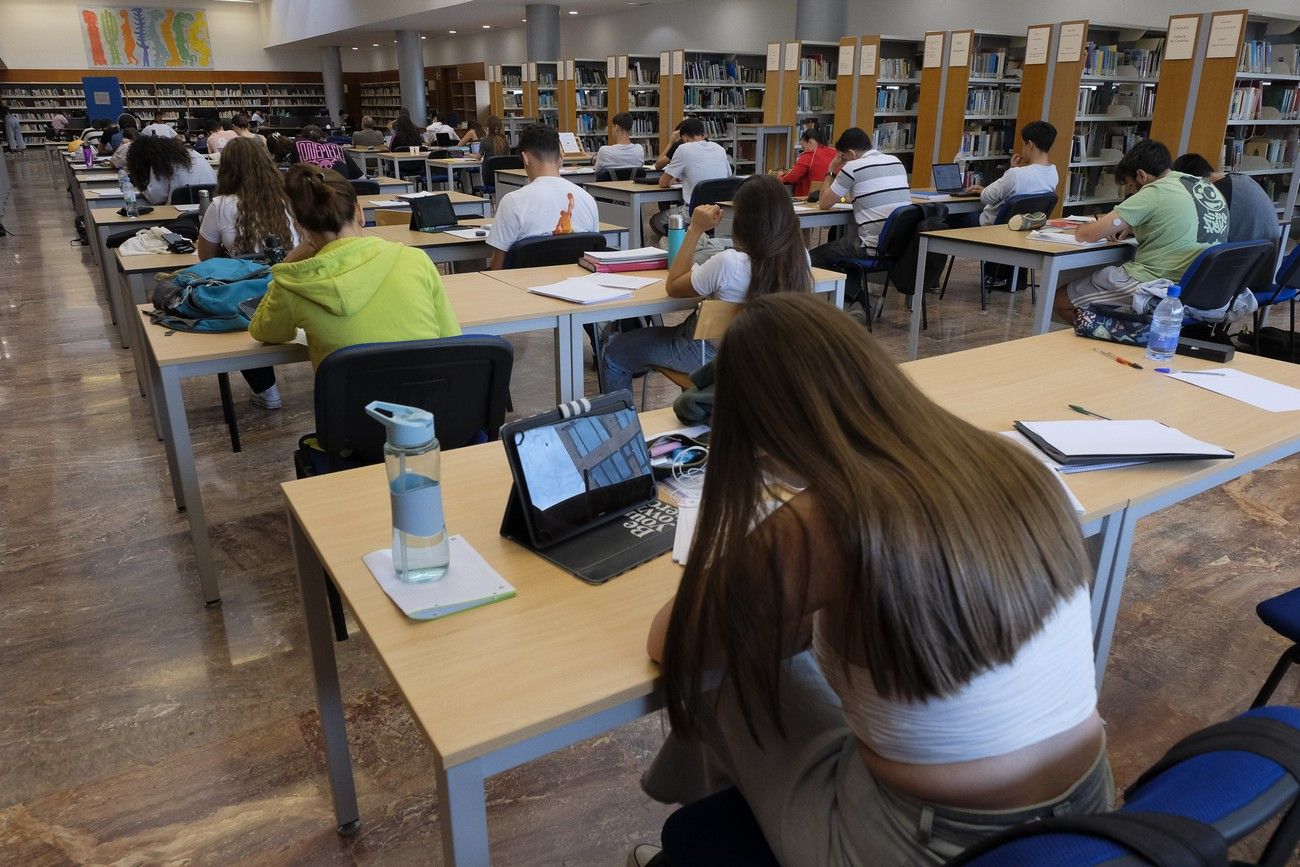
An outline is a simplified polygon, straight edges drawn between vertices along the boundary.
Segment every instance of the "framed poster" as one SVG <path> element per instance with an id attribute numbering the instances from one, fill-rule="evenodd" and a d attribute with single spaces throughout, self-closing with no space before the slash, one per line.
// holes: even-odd
<path id="1" fill-rule="evenodd" d="M 147 68 L 200 69 L 213 67 L 212 53 L 205 10 L 192 8 L 121 7 L 114 6 L 84 6 L 79 9 L 81 29 L 89 66 L 95 68 Z"/>

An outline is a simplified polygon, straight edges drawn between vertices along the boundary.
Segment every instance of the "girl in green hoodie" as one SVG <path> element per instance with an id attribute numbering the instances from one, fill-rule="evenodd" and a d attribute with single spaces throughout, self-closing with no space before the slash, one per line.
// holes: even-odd
<path id="1" fill-rule="evenodd" d="M 271 283 L 250 324 L 250 336 L 267 343 L 291 342 L 299 326 L 305 331 L 313 369 L 335 349 L 362 343 L 403 341 L 460 335 L 461 329 L 444 292 L 439 273 L 423 251 L 362 233 L 363 215 L 352 185 L 336 171 L 301 162 L 288 172 L 285 183 L 294 216 L 303 231 L 302 241 L 281 263 L 273 266 Z"/>

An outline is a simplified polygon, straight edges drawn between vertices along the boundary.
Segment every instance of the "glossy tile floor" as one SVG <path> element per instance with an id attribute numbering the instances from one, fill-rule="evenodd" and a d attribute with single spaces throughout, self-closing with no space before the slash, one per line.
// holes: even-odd
<path id="1" fill-rule="evenodd" d="M 271 414 L 248 407 L 243 383 L 235 379 L 245 451 L 229 452 L 214 381 L 192 380 L 185 386 L 199 470 L 222 580 L 224 605 L 212 611 L 201 606 L 187 526 L 172 504 L 164 457 L 135 384 L 130 354 L 117 346 L 88 250 L 70 245 L 73 211 L 37 157 L 9 162 L 16 189 L 3 223 L 19 235 L 0 239 L 0 416 L 5 442 L 0 464 L 0 864 L 438 864 L 438 798 L 429 751 L 362 635 L 338 648 L 364 828 L 353 840 L 335 836 L 278 485 L 292 476 L 290 454 L 297 437 L 312 427 L 311 372 L 305 364 L 279 370 L 285 410 Z M 1292 459 L 1142 521 L 1102 702 L 1117 780 L 1128 783 L 1179 736 L 1244 708 L 1285 643 L 1255 621 L 1254 602 L 1300 583 L 1300 461 Z M 631 843 L 653 839 L 669 810 L 643 797 L 636 781 L 662 737 L 659 719 L 649 718 L 489 780 L 488 809 L 494 860 L 501 864 L 620 864 Z M 923 353 L 950 351 L 1027 334 L 1029 298 L 998 295 L 981 315 L 970 265 L 959 267 L 946 300 L 934 301 Z M 520 413 L 541 410 L 552 383 L 549 337 L 530 335 L 518 342 L 516 397 Z M 896 295 L 876 332 L 901 358 L 905 323 Z M 1278 701 L 1300 701 L 1300 674 L 1279 690 Z M 668 403 L 672 389 L 660 379 L 651 390 L 651 406 Z"/>

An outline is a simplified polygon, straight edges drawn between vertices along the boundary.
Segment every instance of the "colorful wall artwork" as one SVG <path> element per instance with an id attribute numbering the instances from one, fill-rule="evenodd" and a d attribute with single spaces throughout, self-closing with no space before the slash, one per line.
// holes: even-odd
<path id="1" fill-rule="evenodd" d="M 201 9 L 97 6 L 81 8 L 82 28 L 89 66 L 104 68 L 210 68 L 213 62 L 205 11 Z"/>

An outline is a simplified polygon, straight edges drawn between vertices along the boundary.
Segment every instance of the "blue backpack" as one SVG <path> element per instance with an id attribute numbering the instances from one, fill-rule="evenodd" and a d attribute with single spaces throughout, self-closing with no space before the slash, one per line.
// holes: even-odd
<path id="1" fill-rule="evenodd" d="M 259 299 L 266 293 L 271 277 L 271 267 L 265 263 L 241 259 L 213 258 L 181 271 L 158 277 L 153 294 L 154 310 L 150 312 L 151 322 L 176 330 L 196 332 L 225 332 L 246 330 L 251 320 L 239 307 L 241 301 Z"/>

